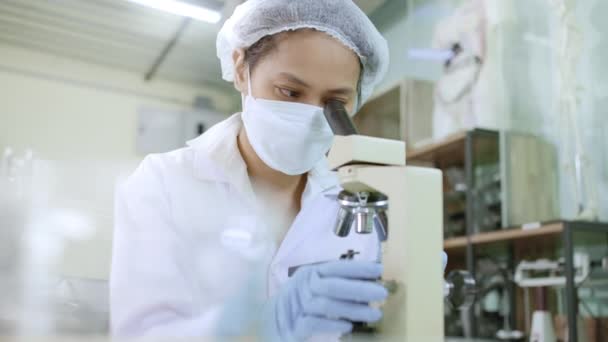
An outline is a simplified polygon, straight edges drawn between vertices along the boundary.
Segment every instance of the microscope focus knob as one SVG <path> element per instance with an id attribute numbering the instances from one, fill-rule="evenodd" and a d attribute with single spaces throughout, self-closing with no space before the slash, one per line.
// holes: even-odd
<path id="1" fill-rule="evenodd" d="M 468 309 L 475 301 L 477 290 L 475 280 L 469 272 L 462 270 L 456 270 L 449 273 L 445 281 L 444 290 L 444 296 L 451 308 L 462 310 Z"/>

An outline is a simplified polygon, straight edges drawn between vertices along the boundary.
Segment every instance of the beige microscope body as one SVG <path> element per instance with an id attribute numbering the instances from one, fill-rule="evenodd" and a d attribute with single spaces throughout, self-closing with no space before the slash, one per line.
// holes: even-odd
<path id="1" fill-rule="evenodd" d="M 356 135 L 336 136 L 334 144 L 329 156 L 330 167 L 338 172 L 341 184 L 345 191 L 353 194 L 368 193 L 380 193 L 388 198 L 388 208 L 386 212 L 388 237 L 382 244 L 382 262 L 384 266 L 383 281 L 397 285 L 390 290 L 391 294 L 383 306 L 384 318 L 376 327 L 373 338 L 379 340 L 425 342 L 440 341 L 444 339 L 443 279 L 441 257 L 443 228 L 442 181 L 441 172 L 433 169 L 411 167 L 405 166 L 406 150 L 404 142 Z"/>

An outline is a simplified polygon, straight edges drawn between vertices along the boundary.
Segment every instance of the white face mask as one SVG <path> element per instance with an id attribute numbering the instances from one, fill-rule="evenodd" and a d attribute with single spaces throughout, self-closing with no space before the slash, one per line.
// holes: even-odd
<path id="1" fill-rule="evenodd" d="M 309 172 L 322 159 L 332 146 L 334 135 L 323 113 L 323 108 L 306 104 L 253 98 L 249 73 L 248 78 L 248 94 L 245 99 L 242 118 L 249 142 L 261 160 L 273 169 L 289 175 L 299 175 Z"/>

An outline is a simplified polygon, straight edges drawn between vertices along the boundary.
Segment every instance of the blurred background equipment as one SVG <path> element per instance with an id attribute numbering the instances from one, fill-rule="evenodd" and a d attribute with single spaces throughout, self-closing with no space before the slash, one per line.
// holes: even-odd
<path id="1" fill-rule="evenodd" d="M 451 51 L 451 56 L 443 62 L 444 73 L 435 85 L 433 124 L 433 138 L 439 139 L 461 130 L 479 127 L 479 121 L 477 117 L 486 113 L 479 113 L 478 102 L 488 99 L 481 96 L 478 84 L 485 59 L 485 19 L 484 1 L 478 0 L 473 0 L 466 2 L 450 16 L 437 25 L 435 43 L 437 48 Z"/>
<path id="2" fill-rule="evenodd" d="M 451 309 L 462 310 L 468 309 L 473 304 L 477 292 L 475 280 L 473 278 L 468 272 L 460 270 L 456 270 L 447 275 L 445 286 L 445 297 L 450 306 Z"/>
<path id="3" fill-rule="evenodd" d="M 537 287 L 537 302 L 536 309 L 533 314 L 530 341 L 537 342 L 556 342 L 555 330 L 553 325 L 551 313 L 548 311 L 546 302 L 547 292 L 546 294 L 547 288 L 543 287 Z"/>
<path id="4" fill-rule="evenodd" d="M 167 152 L 183 147 L 185 142 L 189 141 L 201 135 L 211 127 L 225 119 L 224 115 L 207 110 L 203 108 L 195 110 L 189 111 L 174 112 L 160 109 L 143 108 L 138 112 L 137 152 L 142 155 Z"/>
<path id="5" fill-rule="evenodd" d="M 0 274 L 3 298 L 0 302 L 0 334 L 31 335 L 103 335 L 107 333 L 109 321 L 108 288 L 107 283 L 111 253 L 112 198 L 115 182 L 126 175 L 133 166 L 129 164 L 54 162 L 37 159 L 33 152 L 17 153 L 7 148 L 4 153 L 0 169 L 0 218 L 2 249 L 3 256 Z"/>

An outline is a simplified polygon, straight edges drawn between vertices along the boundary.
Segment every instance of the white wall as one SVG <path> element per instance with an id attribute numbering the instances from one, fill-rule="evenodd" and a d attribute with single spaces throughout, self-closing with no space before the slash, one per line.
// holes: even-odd
<path id="1" fill-rule="evenodd" d="M 0 146 L 13 146 L 17 148 L 31 148 L 41 157 L 48 159 L 107 159 L 118 160 L 138 158 L 135 151 L 136 117 L 139 108 L 165 108 L 169 110 L 182 110 L 190 108 L 196 96 L 208 96 L 219 110 L 227 113 L 232 106 L 231 100 L 221 92 L 192 86 L 160 81 L 144 82 L 141 75 L 7 46 L 0 44 Z"/>
<path id="2" fill-rule="evenodd" d="M 511 107 L 509 114 L 508 128 L 537 134 L 554 143 L 558 152 L 562 216 L 571 219 L 576 215 L 577 207 L 574 194 L 576 188 L 574 179 L 572 123 L 563 124 L 558 104 L 561 97 L 559 86 L 559 57 L 558 34 L 560 25 L 555 7 L 549 2 L 541 0 L 519 0 L 512 3 L 515 21 L 505 27 L 503 37 L 505 41 L 504 68 L 509 103 Z M 608 97 L 608 89 L 606 85 L 606 69 L 604 65 L 608 51 L 608 45 L 603 37 L 608 33 L 608 24 L 602 15 L 608 8 L 608 2 L 601 0 L 579 0 L 572 2 L 576 5 L 575 18 L 582 32 L 580 51 L 581 55 L 577 70 L 577 81 L 580 86 L 580 109 L 576 116 L 576 122 L 580 128 L 582 150 L 585 155 L 585 163 L 591 171 L 587 180 L 592 185 L 593 193 L 589 194 L 596 202 L 601 220 L 608 221 L 608 117 L 605 111 Z"/>
<path id="3" fill-rule="evenodd" d="M 208 96 L 219 111 L 227 113 L 233 105 L 230 98 L 218 91 L 180 84 L 158 81 L 144 83 L 141 75 L 4 45 L 0 45 L 0 152 L 9 145 L 19 151 L 29 148 L 33 149 L 36 159 L 46 160 L 35 164 L 33 181 L 36 207 L 31 212 L 29 220 L 41 224 L 27 227 L 3 227 L 5 232 L 14 229 L 36 229 L 48 244 L 57 243 L 63 251 L 57 266 L 60 275 L 86 278 L 107 279 L 110 267 L 113 218 L 113 197 L 115 184 L 133 170 L 141 158 L 136 152 L 137 111 L 141 108 L 167 109 L 169 113 L 191 109 L 195 96 Z M 0 196 L 5 194 L 6 189 L 0 189 Z M 79 222 L 76 228 L 73 222 Z"/>

